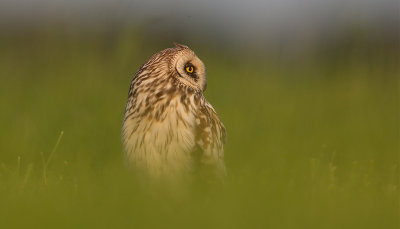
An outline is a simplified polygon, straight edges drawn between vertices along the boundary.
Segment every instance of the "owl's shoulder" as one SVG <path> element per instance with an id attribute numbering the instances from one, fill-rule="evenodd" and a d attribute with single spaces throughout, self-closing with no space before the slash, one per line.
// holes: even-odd
<path id="1" fill-rule="evenodd" d="M 223 151 L 224 145 L 226 141 L 226 130 L 223 124 L 220 120 L 215 110 L 211 104 L 202 96 L 198 109 L 196 122 L 197 126 L 197 141 L 199 145 L 204 151 L 205 154 L 213 154 L 207 156 L 212 156 L 223 157 Z"/>

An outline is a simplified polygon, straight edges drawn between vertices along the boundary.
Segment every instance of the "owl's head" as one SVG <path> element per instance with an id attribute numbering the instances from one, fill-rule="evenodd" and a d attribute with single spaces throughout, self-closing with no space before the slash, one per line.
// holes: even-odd
<path id="1" fill-rule="evenodd" d="M 172 75 L 180 82 L 180 83 L 193 89 L 197 91 L 205 91 L 207 83 L 206 82 L 206 76 L 205 67 L 202 61 L 197 57 L 193 51 L 186 46 L 180 44 L 174 43 L 176 48 L 173 48 L 173 54 L 170 63 L 169 62 L 170 71 L 176 73 Z"/>

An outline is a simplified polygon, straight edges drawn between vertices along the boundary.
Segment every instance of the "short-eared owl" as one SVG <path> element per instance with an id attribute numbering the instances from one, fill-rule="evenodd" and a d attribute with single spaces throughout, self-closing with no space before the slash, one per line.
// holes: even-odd
<path id="1" fill-rule="evenodd" d="M 206 76 L 204 64 L 191 49 L 184 45 L 176 44 L 174 48 L 169 48 L 161 51 L 152 56 L 136 73 L 131 83 L 125 113 L 122 132 L 125 154 L 128 164 L 142 169 L 151 175 L 156 177 L 190 173 L 199 167 L 205 165 L 221 175 L 225 174 L 225 168 L 223 160 L 223 155 L 226 131 L 213 108 L 203 95 L 206 88 Z"/>

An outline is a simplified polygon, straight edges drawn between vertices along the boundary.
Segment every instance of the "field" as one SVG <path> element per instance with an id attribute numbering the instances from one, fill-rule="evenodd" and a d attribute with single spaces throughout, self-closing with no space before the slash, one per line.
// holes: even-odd
<path id="1" fill-rule="evenodd" d="M 9 228 L 203 228 L 399 228 L 399 117 L 399 84 L 398 52 L 392 47 L 376 47 L 366 55 L 367 45 L 351 46 L 314 55 L 306 54 L 284 59 L 271 55 L 222 51 L 202 43 L 188 44 L 205 63 L 207 68 L 208 86 L 206 97 L 213 105 L 227 128 L 228 136 L 225 154 L 228 176 L 225 186 L 217 187 L 199 182 L 181 193 L 172 194 L 161 187 L 151 189 L 135 179 L 124 166 L 120 136 L 123 113 L 131 78 L 140 65 L 155 52 L 172 45 L 172 41 L 148 41 L 130 29 L 110 35 L 105 33 L 64 33 L 53 28 L 3 34 L 0 38 L 0 228 Z"/>

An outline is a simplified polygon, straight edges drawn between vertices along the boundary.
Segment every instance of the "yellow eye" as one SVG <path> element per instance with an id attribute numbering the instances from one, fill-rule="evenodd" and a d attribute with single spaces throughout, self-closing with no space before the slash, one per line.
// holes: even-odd
<path id="1" fill-rule="evenodd" d="M 186 66 L 185 68 L 186 72 L 191 73 L 195 72 L 194 71 L 194 67 L 192 66 Z"/>

